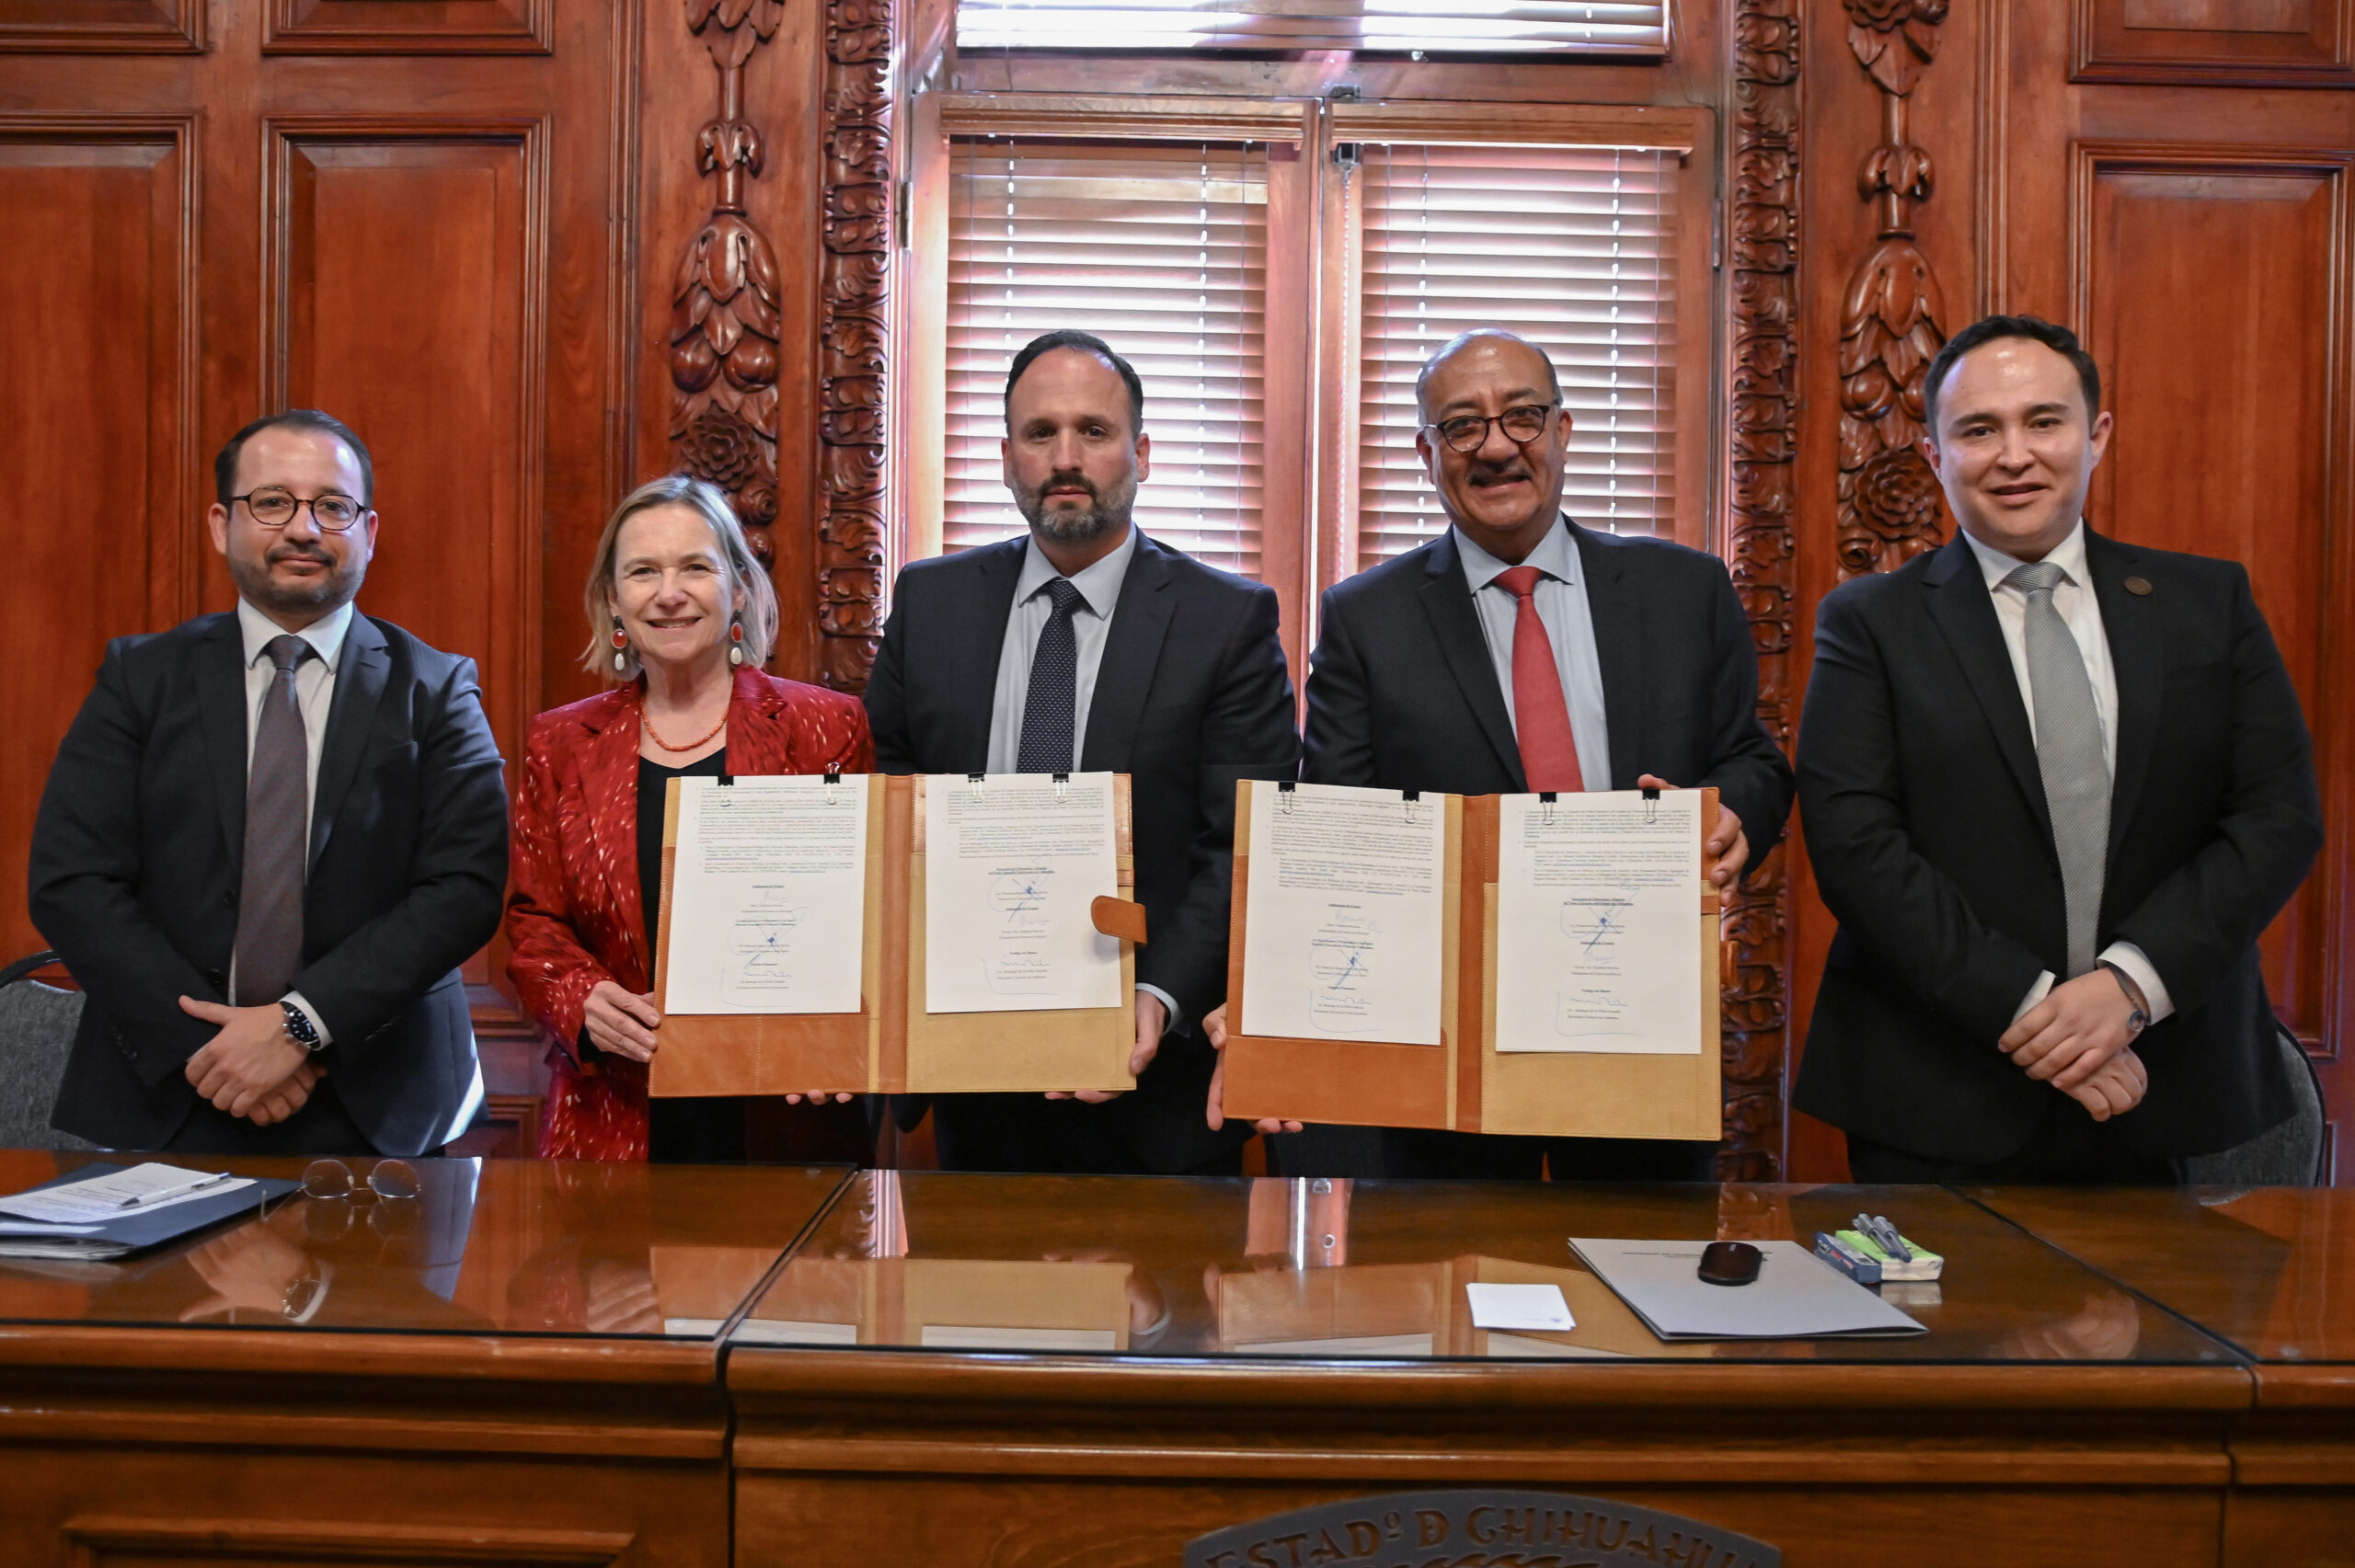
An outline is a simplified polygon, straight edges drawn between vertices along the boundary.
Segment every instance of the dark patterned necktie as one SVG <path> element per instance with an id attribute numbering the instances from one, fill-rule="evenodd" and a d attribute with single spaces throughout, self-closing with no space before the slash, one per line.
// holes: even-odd
<path id="1" fill-rule="evenodd" d="M 1082 597 L 1072 582 L 1059 577 L 1045 585 L 1054 605 L 1033 654 L 1018 752 L 1017 771 L 1024 773 L 1058 773 L 1073 771 L 1074 763 L 1077 649 L 1072 616 Z"/>
<path id="2" fill-rule="evenodd" d="M 270 640 L 265 650 L 276 668 L 257 717 L 249 771 L 236 947 L 236 986 L 239 1005 L 262 1005 L 282 999 L 299 967 L 303 940 L 304 873 L 307 856 L 307 737 L 295 692 L 295 670 L 313 650 L 304 639 L 286 634 Z"/>

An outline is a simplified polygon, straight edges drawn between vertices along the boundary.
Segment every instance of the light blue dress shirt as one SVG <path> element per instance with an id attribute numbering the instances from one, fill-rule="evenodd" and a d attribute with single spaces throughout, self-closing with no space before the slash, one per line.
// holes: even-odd
<path id="1" fill-rule="evenodd" d="M 1521 564 L 1535 567 L 1541 575 L 1533 597 L 1555 658 L 1568 712 L 1583 784 L 1589 792 L 1613 789 L 1606 711 L 1593 625 L 1578 549 L 1565 521 L 1557 518 L 1557 524 Z M 1517 727 L 1512 667 L 1519 600 L 1495 579 L 1513 564 L 1494 557 L 1458 528 L 1451 530 L 1467 578 L 1508 715 Z"/>

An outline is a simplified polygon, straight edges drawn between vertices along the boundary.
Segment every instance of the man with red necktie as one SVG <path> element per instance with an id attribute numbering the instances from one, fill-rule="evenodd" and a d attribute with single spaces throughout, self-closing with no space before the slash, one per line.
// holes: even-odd
<path id="1" fill-rule="evenodd" d="M 1717 787 L 1723 811 L 1709 845 L 1721 887 L 1762 859 L 1781 837 L 1794 792 L 1791 767 L 1756 718 L 1756 657 L 1748 624 L 1720 560 L 1664 541 L 1597 532 L 1568 521 L 1560 509 L 1572 423 L 1550 361 L 1538 347 L 1498 329 L 1459 335 L 1431 356 L 1418 380 L 1418 450 L 1453 525 L 1443 535 L 1327 590 L 1307 689 L 1304 779 L 1313 783 L 1475 795 L 1652 787 Z M 1715 1145 L 1622 1139 L 1549 1139 L 1320 1126 L 1280 1137 L 1276 1152 L 1286 1174 L 1557 1178 L 1643 1180 L 1708 1179 Z"/>

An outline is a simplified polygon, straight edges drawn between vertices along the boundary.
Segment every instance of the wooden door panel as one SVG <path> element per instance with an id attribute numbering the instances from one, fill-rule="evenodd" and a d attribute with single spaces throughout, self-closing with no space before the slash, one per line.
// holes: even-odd
<path id="1" fill-rule="evenodd" d="M 0 423 L 0 464 L 14 500 L 4 604 L 14 677 L 0 686 L 0 946 L 10 958 L 42 946 L 25 910 L 26 867 L 33 815 L 58 743 L 87 692 L 109 636 L 171 625 L 189 604 L 200 498 L 193 440 L 193 280 L 188 253 L 193 125 L 188 119 L 123 120 L 73 118 L 0 120 L 0 384 L 10 388 L 10 416 Z"/>
<path id="2" fill-rule="evenodd" d="M 324 408 L 349 421 L 372 447 L 382 529 L 361 608 L 477 662 L 491 725 L 505 756 L 519 756 L 523 726 L 537 705 L 530 624 L 537 583 L 530 567 L 541 486 L 540 383 L 545 358 L 545 197 L 539 122 L 459 121 L 401 125 L 276 121 L 270 127 L 276 220 L 270 245 L 272 292 L 270 355 L 279 403 Z"/>
<path id="3" fill-rule="evenodd" d="M 0 0 L 0 51 L 10 52 L 138 53 L 201 53 L 206 45 L 206 0 Z"/>
<path id="4" fill-rule="evenodd" d="M 474 54 L 552 53 L 552 0 L 265 0 L 263 47 L 264 53 Z"/>
<path id="5" fill-rule="evenodd" d="M 2074 314 L 2103 372 L 2118 429 L 2089 505 L 2096 522 L 2130 540 L 2242 562 L 2297 688 L 2315 738 L 2332 841 L 2312 876 L 2262 938 L 2267 981 L 2278 1013 L 2321 1059 L 2336 1102 L 2355 1089 L 2338 1071 L 2350 1002 L 2337 973 L 2355 937 L 2343 852 L 2355 791 L 2348 759 L 2355 694 L 2338 673 L 2346 658 L 2332 628 L 2348 594 L 2349 370 L 2346 266 L 2350 154 L 2169 143 L 2083 143 L 2074 152 Z"/>
<path id="6" fill-rule="evenodd" d="M 2164 84 L 2206 82 L 2284 86 L 2346 86 L 2355 82 L 2355 0 L 2077 0 L 2073 79 L 2082 82 Z"/>

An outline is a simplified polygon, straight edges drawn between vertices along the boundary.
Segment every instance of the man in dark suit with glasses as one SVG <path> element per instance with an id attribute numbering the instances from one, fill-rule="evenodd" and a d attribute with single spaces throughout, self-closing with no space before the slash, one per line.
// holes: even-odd
<path id="1" fill-rule="evenodd" d="M 501 762 L 484 715 L 473 664 L 353 610 L 377 538 L 371 460 L 358 436 L 326 413 L 293 409 L 253 421 L 220 451 L 208 530 L 239 591 L 236 611 L 201 616 L 162 634 L 115 638 L 50 773 L 30 845 L 31 916 L 88 997 L 52 1123 L 107 1146 L 199 1152 L 414 1154 L 443 1144 L 479 1082 L 466 996 L 456 967 L 496 930 L 507 866 L 507 806 Z"/>
<path id="2" fill-rule="evenodd" d="M 1452 525 L 1437 538 L 1327 591 L 1307 689 L 1304 777 L 1309 783 L 1475 795 L 1667 786 L 1718 788 L 1723 814 L 1709 844 L 1721 887 L 1765 855 L 1780 838 L 1792 799 L 1791 769 L 1755 715 L 1757 671 L 1752 635 L 1722 561 L 1663 541 L 1603 533 L 1571 521 L 1560 508 L 1572 425 L 1550 360 L 1539 348 L 1500 329 L 1463 333 L 1432 354 L 1418 380 L 1418 450 Z M 1312 1127 L 1278 1142 L 1285 1174 L 1529 1178 L 1703 1179 L 1709 1175 L 1714 1145 L 1626 1139 L 1537 1139 L 1425 1130 Z"/>

